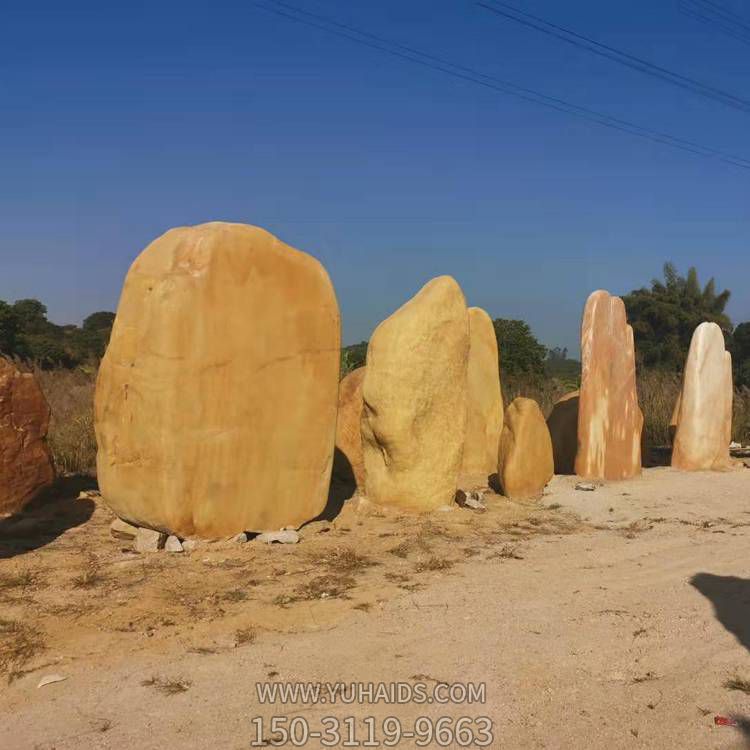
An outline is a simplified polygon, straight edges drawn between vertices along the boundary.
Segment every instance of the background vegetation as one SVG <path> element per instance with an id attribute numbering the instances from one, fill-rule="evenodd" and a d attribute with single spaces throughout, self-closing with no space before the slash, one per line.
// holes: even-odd
<path id="1" fill-rule="evenodd" d="M 695 326 L 704 321 L 714 321 L 721 327 L 733 359 L 735 387 L 733 439 L 750 444 L 750 321 L 734 326 L 724 311 L 731 294 L 728 289 L 717 293 L 713 278 L 702 286 L 693 267 L 682 277 L 672 263 L 666 263 L 663 280 L 653 280 L 649 287 L 635 290 L 623 297 L 635 336 L 639 397 L 645 420 L 646 441 L 649 446 L 663 446 L 669 443 L 668 426 L 681 383 L 681 373 Z M 48 320 L 46 307 L 35 299 L 26 299 L 10 304 L 0 300 L 0 354 L 16 359 L 23 367 L 34 369 L 52 409 L 50 444 L 59 470 L 66 473 L 95 474 L 96 448 L 93 427 L 93 392 L 98 363 L 106 348 L 115 314 L 104 311 L 87 316 L 82 325 L 56 325 Z M 519 395 L 536 399 L 546 415 L 558 398 L 580 385 L 580 361 L 568 357 L 567 349 L 543 347 L 525 321 L 499 318 L 493 321 L 498 343 L 504 400 L 508 403 Z M 341 349 L 341 377 L 366 363 L 367 341 Z"/>

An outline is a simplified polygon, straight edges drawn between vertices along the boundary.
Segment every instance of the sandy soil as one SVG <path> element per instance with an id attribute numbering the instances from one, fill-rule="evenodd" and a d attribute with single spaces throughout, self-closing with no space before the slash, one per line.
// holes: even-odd
<path id="1" fill-rule="evenodd" d="M 304 529 L 299 546 L 207 544 L 189 555 L 133 555 L 129 544 L 109 537 L 110 513 L 94 499 L 75 499 L 37 507 L 19 520 L 0 522 L 0 667 L 7 677 L 0 688 L 3 750 L 90 748 L 248 748 L 256 737 L 253 718 L 302 717 L 316 730 L 325 716 L 364 719 L 397 716 L 406 730 L 419 717 L 490 717 L 497 748 L 750 748 L 750 693 L 725 686 L 730 678 L 750 679 L 750 471 L 684 474 L 658 467 L 637 480 L 577 492 L 574 478 L 556 476 L 538 507 L 489 496 L 486 514 L 457 509 L 422 519 L 381 515 L 351 503 L 334 522 L 319 522 Z M 388 704 L 353 705 L 259 704 L 255 684 L 261 681 L 487 683 L 485 705 Z M 714 725 L 716 714 L 735 717 L 736 727 Z M 38 688 L 41 677 L 56 674 L 67 679 Z M 416 747 L 414 740 L 404 739 L 396 747 Z"/>

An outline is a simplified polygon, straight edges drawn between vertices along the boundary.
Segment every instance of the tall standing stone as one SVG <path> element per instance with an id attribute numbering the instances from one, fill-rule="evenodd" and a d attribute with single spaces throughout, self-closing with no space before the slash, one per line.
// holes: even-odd
<path id="1" fill-rule="evenodd" d="M 286 245 L 264 230 L 245 225 L 217 222 L 171 230 L 149 245 L 129 268 L 111 338 L 99 372 L 95 403 L 98 478 L 103 497 L 118 516 L 129 522 L 180 536 L 223 537 L 245 531 L 297 526 L 317 516 L 326 505 L 334 446 L 339 368 L 340 326 L 336 296 L 324 267 L 312 257 Z"/>
<path id="2" fill-rule="evenodd" d="M 624 479 L 641 474 L 641 436 L 643 416 L 639 407 L 636 384 L 633 330 L 627 323 L 625 307 L 621 299 L 600 289 L 589 296 L 584 311 L 581 334 L 582 369 L 578 419 L 578 448 L 575 465 L 576 473 L 584 478 L 595 479 Z"/>
<path id="3" fill-rule="evenodd" d="M 468 475 L 490 475 L 496 472 L 499 440 L 503 424 L 503 403 L 501 390 L 497 338 L 490 316 L 481 308 L 473 307 L 468 309 L 469 321 L 470 343 L 467 376 L 467 414 L 466 437 L 463 454 L 462 473 Z"/>
<path id="4" fill-rule="evenodd" d="M 339 463 L 348 463 L 358 488 L 364 489 L 364 464 L 361 433 L 361 419 L 363 403 L 362 388 L 366 367 L 359 367 L 346 375 L 341 381 L 339 388 L 338 415 L 336 437 L 336 447 L 345 460 Z M 334 460 L 334 472 L 345 473 L 346 467 L 336 466 L 338 461 Z M 342 475 L 339 479 L 346 480 L 350 478 Z"/>
<path id="5" fill-rule="evenodd" d="M 511 498 L 530 499 L 539 497 L 554 474 L 554 464 L 552 444 L 549 431 L 540 407 L 533 399 L 518 397 L 511 402 L 505 414 L 504 425 L 500 440 L 498 460 L 498 474 L 501 487 L 504 495 Z"/>
<path id="6" fill-rule="evenodd" d="M 671 463 L 673 467 L 685 470 L 720 470 L 731 466 L 729 447 L 731 438 L 733 387 L 731 354 L 725 350 L 723 333 L 716 323 L 704 322 L 697 327 L 692 337 L 684 371 L 682 388 L 676 410 L 676 426 Z"/>
<path id="7" fill-rule="evenodd" d="M 363 389 L 362 432 L 366 494 L 373 503 L 413 511 L 429 511 L 453 501 L 461 466 L 466 423 L 469 334 L 468 314 L 463 293 L 453 278 L 442 276 L 430 281 L 410 300 L 377 327 L 369 343 Z"/>
<path id="8" fill-rule="evenodd" d="M 33 373 L 21 373 L 10 361 L 0 357 L 0 517 L 20 511 L 37 493 L 54 479 L 54 468 L 46 440 L 50 416 L 50 409 Z"/>

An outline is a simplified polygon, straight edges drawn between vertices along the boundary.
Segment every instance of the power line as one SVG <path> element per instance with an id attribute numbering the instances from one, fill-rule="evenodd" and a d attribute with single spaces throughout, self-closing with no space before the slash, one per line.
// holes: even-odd
<path id="1" fill-rule="evenodd" d="M 667 82 L 696 94 L 746 112 L 750 112 L 750 100 L 744 99 L 693 78 L 680 74 L 636 56 L 597 41 L 589 37 L 526 12 L 499 0 L 490 0 L 491 4 L 479 1 L 475 4 L 489 11 L 526 27 L 531 28 L 585 50 L 635 70 Z"/>
<path id="2" fill-rule="evenodd" d="M 683 1 L 679 6 L 680 12 L 708 26 L 717 28 L 726 34 L 750 46 L 750 27 L 741 17 L 720 8 L 714 3 L 705 2 L 701 4 L 700 0 L 693 0 L 694 7 Z"/>
<path id="3" fill-rule="evenodd" d="M 750 24 L 741 16 L 728 9 L 721 5 L 710 0 L 692 0 L 693 4 L 700 5 L 714 13 L 728 22 L 735 24 L 750 33 Z"/>
<path id="4" fill-rule="evenodd" d="M 750 160 L 656 130 L 652 129 L 515 84 L 422 51 L 416 48 L 398 43 L 372 33 L 319 14 L 308 11 L 281 0 L 264 0 L 253 4 L 258 8 L 290 20 L 313 27 L 408 61 L 478 85 L 584 119 L 606 127 L 706 157 L 715 158 L 745 169 L 750 169 Z"/>

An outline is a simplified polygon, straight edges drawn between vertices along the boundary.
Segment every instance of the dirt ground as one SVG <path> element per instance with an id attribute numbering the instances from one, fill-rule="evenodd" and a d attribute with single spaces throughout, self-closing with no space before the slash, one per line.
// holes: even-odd
<path id="1" fill-rule="evenodd" d="M 393 716 L 407 729 L 420 717 L 489 717 L 497 748 L 750 748 L 750 473 L 746 471 L 684 474 L 655 467 L 638 479 L 580 492 L 573 477 L 555 477 L 539 505 L 515 503 L 490 493 L 485 514 L 459 508 L 418 518 L 381 514 L 352 501 L 335 520 L 306 526 L 299 545 L 209 543 L 188 554 L 139 554 L 109 534 L 110 512 L 94 497 L 78 499 L 79 484 L 65 488 L 66 500 L 36 506 L 19 518 L 0 522 L 0 746 L 3 750 L 91 748 L 249 748 L 257 738 L 255 719 L 262 719 L 267 744 L 271 717 L 302 718 L 318 731 L 325 716 L 354 717 L 358 729 Z M 260 704 L 255 684 L 265 682 L 486 683 L 485 704 Z M 716 715 L 729 717 L 737 726 L 715 725 Z M 66 679 L 39 687 L 40 680 L 51 675 Z M 403 738 L 395 747 L 418 747 L 416 740 Z M 322 747 L 321 741 L 310 739 L 304 746 Z"/>

